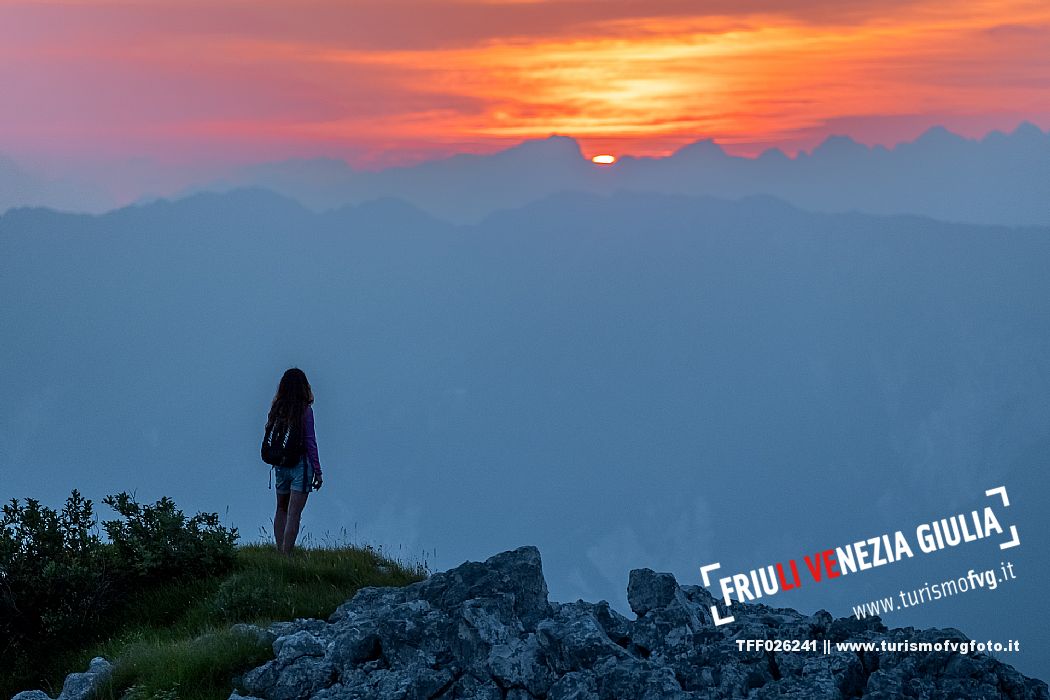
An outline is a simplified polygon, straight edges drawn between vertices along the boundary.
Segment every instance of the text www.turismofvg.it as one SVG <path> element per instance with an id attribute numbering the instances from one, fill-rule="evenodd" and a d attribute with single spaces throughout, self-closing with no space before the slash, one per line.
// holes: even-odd
<path id="1" fill-rule="evenodd" d="M 858 620 L 918 606 L 930 602 L 969 592 L 984 590 L 993 591 L 1001 584 L 1017 579 L 1012 562 L 1000 562 L 999 570 L 994 569 L 978 570 L 970 569 L 965 576 L 949 579 L 931 584 L 927 582 L 921 587 L 908 591 L 900 590 L 897 594 L 859 604 L 853 607 L 853 613 Z"/>

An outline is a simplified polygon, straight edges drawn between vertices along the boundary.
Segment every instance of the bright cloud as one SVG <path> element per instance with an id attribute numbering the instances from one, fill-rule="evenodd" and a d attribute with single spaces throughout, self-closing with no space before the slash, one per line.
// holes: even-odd
<path id="1" fill-rule="evenodd" d="M 936 122 L 972 133 L 1027 118 L 1050 125 L 1050 6 L 1040 1 L 799 2 L 788 9 L 771 0 L 705 3 L 702 16 L 692 2 L 441 0 L 278 3 L 272 0 L 203 3 L 195 0 L 0 2 L 0 81 L 7 93 L 0 105 L 0 152 L 42 150 L 238 160 L 327 153 L 367 162 L 396 162 L 451 150 L 491 150 L 525 138 L 561 133 L 576 137 L 592 152 L 660 154 L 699 138 L 712 138 L 738 151 L 809 145 L 845 124 L 862 140 L 905 138 Z"/>

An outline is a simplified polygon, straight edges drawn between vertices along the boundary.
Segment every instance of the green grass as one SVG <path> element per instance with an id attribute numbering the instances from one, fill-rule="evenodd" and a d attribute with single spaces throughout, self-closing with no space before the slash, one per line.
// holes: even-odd
<path id="1" fill-rule="evenodd" d="M 426 576 L 425 565 L 404 565 L 369 547 L 330 546 L 299 549 L 289 559 L 278 554 L 272 546 L 250 545 L 238 548 L 235 570 L 225 575 L 192 582 L 174 582 L 138 592 L 122 609 L 108 636 L 84 648 L 64 653 L 40 663 L 45 691 L 57 696 L 66 673 L 84 670 L 92 657 L 101 655 L 117 664 L 111 683 L 99 694 L 99 700 L 117 700 L 129 692 L 132 699 L 162 698 L 166 700 L 225 700 L 232 689 L 232 678 L 272 657 L 270 648 L 229 630 L 232 624 L 243 622 L 264 626 L 272 622 L 306 617 L 326 619 L 334 609 L 364 586 L 402 586 Z"/>
<path id="2" fill-rule="evenodd" d="M 231 679 L 236 675 L 264 662 L 273 656 L 270 647 L 246 636 L 224 629 L 202 633 L 194 637 L 178 639 L 145 638 L 125 646 L 120 653 L 117 667 L 110 685 L 99 693 L 99 700 L 121 698 L 128 689 L 133 689 L 131 695 L 136 698 L 172 697 L 183 698 L 227 698 L 232 688 Z"/>

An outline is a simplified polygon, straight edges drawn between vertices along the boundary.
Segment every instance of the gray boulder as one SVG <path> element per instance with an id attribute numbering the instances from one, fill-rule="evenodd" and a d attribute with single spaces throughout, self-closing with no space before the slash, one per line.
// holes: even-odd
<path id="1" fill-rule="evenodd" d="M 12 697 L 12 700 L 52 700 L 43 690 L 26 690 L 19 693 Z"/>
<path id="2" fill-rule="evenodd" d="M 86 672 L 78 672 L 67 675 L 57 700 L 89 700 L 94 696 L 100 685 L 107 681 L 112 673 L 113 667 L 111 663 L 102 657 L 95 657 L 90 662 Z M 11 700 L 51 700 L 50 696 L 40 690 L 20 691 Z"/>
<path id="3" fill-rule="evenodd" d="M 533 630 L 537 622 L 549 615 L 548 591 L 542 569 L 539 551 L 534 547 L 523 547 L 496 555 L 482 563 L 468 562 L 447 572 L 435 574 L 428 579 L 409 587 L 416 588 L 413 594 L 429 602 L 437 609 L 450 610 L 476 599 L 499 600 L 509 619 L 521 624 L 524 629 Z"/>
<path id="4" fill-rule="evenodd" d="M 631 570 L 629 577 L 627 593 L 629 606 L 637 616 L 641 617 L 651 610 L 666 607 L 673 599 L 678 589 L 678 585 L 673 575 L 665 573 L 657 573 L 649 568 Z"/>
<path id="5" fill-rule="evenodd" d="M 626 650 L 611 640 L 587 603 L 560 605 L 553 619 L 542 621 L 537 627 L 537 634 L 540 644 L 553 670 L 560 675 L 576 670 L 593 668 L 600 660 L 610 657 L 620 660 L 625 660 L 630 657 Z"/>

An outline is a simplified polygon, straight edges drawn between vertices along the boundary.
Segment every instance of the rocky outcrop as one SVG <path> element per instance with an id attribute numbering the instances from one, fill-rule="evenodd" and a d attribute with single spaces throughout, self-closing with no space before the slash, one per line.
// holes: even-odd
<path id="1" fill-rule="evenodd" d="M 1047 686 L 988 656 L 941 652 L 916 653 L 747 651 L 738 649 L 736 639 L 809 639 L 838 641 L 923 641 L 966 640 L 958 630 L 887 629 L 879 620 L 832 619 L 824 610 L 808 617 L 793 610 L 734 604 L 735 623 L 716 628 L 709 615 L 716 602 L 705 588 L 678 585 L 673 576 L 644 569 L 631 571 L 627 597 L 637 619 L 631 621 L 603 602 L 549 603 L 538 550 L 527 546 L 477 563 L 471 562 L 403 588 L 364 588 L 326 621 L 302 620 L 249 631 L 272 640 L 274 659 L 244 675 L 230 700 L 252 696 L 269 700 L 339 699 L 382 700 L 420 700 L 466 698 L 482 700 L 655 700 L 737 698 L 819 699 L 860 698 L 1048 698 Z"/>
<path id="2" fill-rule="evenodd" d="M 56 700 L 89 700 L 94 697 L 97 690 L 111 675 L 113 668 L 112 664 L 102 657 L 95 657 L 89 664 L 87 671 L 69 674 L 64 681 L 63 689 Z M 51 700 L 50 696 L 40 690 L 22 691 L 15 695 L 11 700 Z"/>

